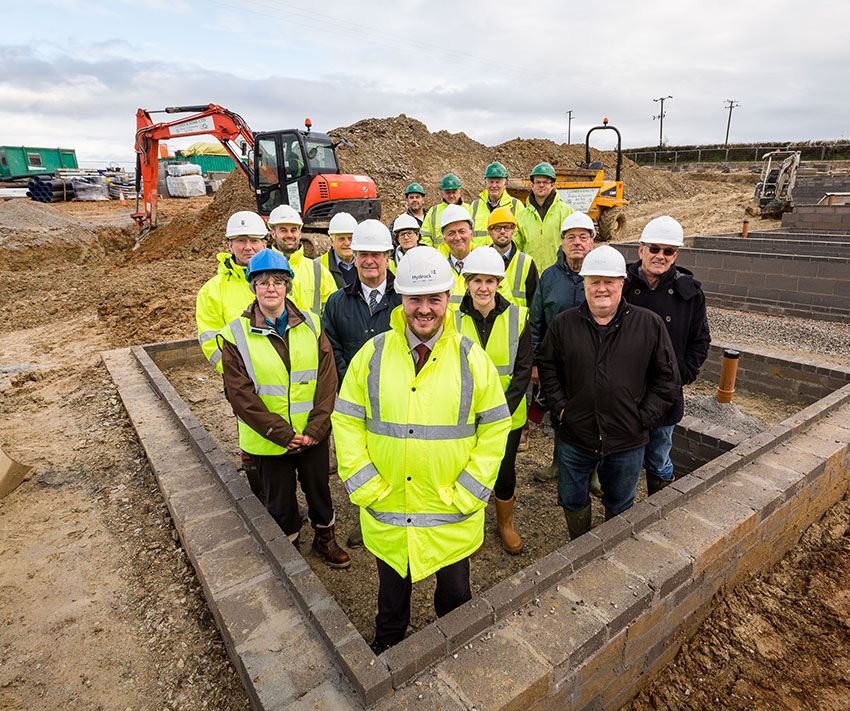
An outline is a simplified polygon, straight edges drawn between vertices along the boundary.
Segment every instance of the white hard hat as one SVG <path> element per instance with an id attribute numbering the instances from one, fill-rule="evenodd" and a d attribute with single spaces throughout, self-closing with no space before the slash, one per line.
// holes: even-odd
<path id="1" fill-rule="evenodd" d="M 608 245 L 603 245 L 590 251 L 584 259 L 579 273 L 581 277 L 592 276 L 626 277 L 626 264 L 623 255 L 613 247 Z"/>
<path id="2" fill-rule="evenodd" d="M 265 221 L 257 213 L 249 211 L 240 211 L 233 214 L 228 220 L 225 235 L 228 239 L 239 236 L 247 236 L 264 238 L 268 235 L 268 230 Z"/>
<path id="3" fill-rule="evenodd" d="M 435 248 L 428 246 L 417 246 L 407 251 L 397 266 L 394 288 L 397 293 L 407 295 L 435 294 L 452 290 L 456 284 L 456 275 L 446 258 Z"/>
<path id="4" fill-rule="evenodd" d="M 273 209 L 268 219 L 268 225 L 289 224 L 293 224 L 303 226 L 303 221 L 299 213 L 289 205 L 280 205 Z"/>
<path id="5" fill-rule="evenodd" d="M 329 235 L 342 234 L 352 234 L 357 226 L 357 221 L 353 216 L 345 212 L 336 213 L 330 220 L 328 231 Z"/>
<path id="6" fill-rule="evenodd" d="M 406 213 L 405 213 L 397 217 L 393 225 L 393 232 L 396 234 L 401 231 L 407 229 L 413 229 L 419 232 L 420 228 L 420 224 L 414 217 Z"/>
<path id="7" fill-rule="evenodd" d="M 682 226 L 678 221 L 669 216 L 662 216 L 653 219 L 644 227 L 640 240 L 641 243 L 645 243 L 681 247 L 684 245 L 684 235 Z"/>
<path id="8" fill-rule="evenodd" d="M 377 220 L 373 219 L 368 219 L 354 226 L 351 249 L 355 251 L 382 252 L 386 252 L 392 250 L 392 239 L 389 230 L 384 224 Z"/>
<path id="9" fill-rule="evenodd" d="M 505 278 L 505 267 L 504 260 L 497 250 L 490 246 L 480 246 L 472 251 L 463 261 L 463 267 L 461 273 L 465 276 L 471 276 L 476 274 L 489 275 L 495 276 L 501 278 Z"/>
<path id="10" fill-rule="evenodd" d="M 596 233 L 596 229 L 593 220 L 586 214 L 582 212 L 573 212 L 564 219 L 561 225 L 560 234 L 562 238 L 565 232 L 571 229 L 584 229 L 590 232 L 591 237 L 595 239 Z"/>
<path id="11" fill-rule="evenodd" d="M 453 204 L 446 207 L 441 214 L 440 221 L 440 228 L 445 230 L 446 226 L 454 222 L 466 221 L 472 226 L 472 218 L 469 212 L 462 206 Z"/>

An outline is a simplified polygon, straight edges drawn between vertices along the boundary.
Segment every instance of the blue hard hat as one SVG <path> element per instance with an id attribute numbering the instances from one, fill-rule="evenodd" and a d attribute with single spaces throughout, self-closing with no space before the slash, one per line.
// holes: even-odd
<path id="1" fill-rule="evenodd" d="M 252 256 L 249 262 L 246 272 L 246 279 L 250 280 L 258 273 L 270 271 L 281 271 L 286 273 L 293 279 L 294 273 L 290 266 L 287 258 L 281 253 L 274 249 L 266 248 Z"/>

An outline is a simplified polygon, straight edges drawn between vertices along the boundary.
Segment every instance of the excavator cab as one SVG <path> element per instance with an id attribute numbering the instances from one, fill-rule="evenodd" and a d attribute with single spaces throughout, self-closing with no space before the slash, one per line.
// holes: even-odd
<path id="1" fill-rule="evenodd" d="M 363 176 L 341 175 L 336 154 L 336 145 L 329 135 L 310 131 L 310 123 L 307 131 L 291 130 L 255 133 L 254 172 L 254 185 L 259 215 L 267 216 L 277 205 L 288 204 L 301 213 L 305 223 L 319 229 L 325 228 L 333 215 L 339 212 L 349 212 L 359 221 L 369 218 L 380 219 L 380 201 L 377 197 L 373 181 Z"/>

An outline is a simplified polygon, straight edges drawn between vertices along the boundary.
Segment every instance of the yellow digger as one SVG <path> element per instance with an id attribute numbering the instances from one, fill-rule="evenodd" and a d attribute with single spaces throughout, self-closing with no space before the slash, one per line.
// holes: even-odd
<path id="1" fill-rule="evenodd" d="M 558 191 L 560 199 L 570 205 L 574 210 L 586 213 L 597 223 L 599 241 L 615 240 L 625 235 L 626 217 L 624 208 L 630 203 L 623 197 L 621 136 L 618 129 L 607 124 L 609 119 L 605 118 L 602 125 L 591 128 L 586 134 L 585 149 L 585 161 L 577 163 L 577 168 L 570 170 L 556 169 L 556 178 L 555 187 Z M 589 140 L 592 133 L 598 130 L 613 130 L 618 135 L 616 181 L 606 180 L 603 164 L 599 162 L 591 162 Z M 510 195 L 525 202 L 531 190 L 530 179 L 513 179 L 508 181 L 507 190 Z"/>

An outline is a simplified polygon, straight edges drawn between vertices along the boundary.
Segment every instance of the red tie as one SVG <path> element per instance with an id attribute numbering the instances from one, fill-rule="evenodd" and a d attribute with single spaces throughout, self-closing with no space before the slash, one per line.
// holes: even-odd
<path id="1" fill-rule="evenodd" d="M 415 370 L 417 374 L 418 374 L 430 355 L 431 350 L 424 343 L 420 343 L 413 348 L 418 353 L 418 359 L 415 365 Z"/>

